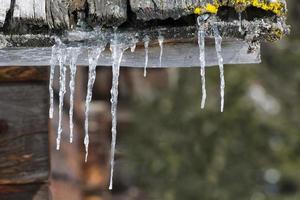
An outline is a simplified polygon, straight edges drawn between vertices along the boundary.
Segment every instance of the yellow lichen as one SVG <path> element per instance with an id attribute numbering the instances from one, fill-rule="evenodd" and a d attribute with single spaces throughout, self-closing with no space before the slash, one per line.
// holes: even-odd
<path id="1" fill-rule="evenodd" d="M 260 8 L 266 11 L 270 11 L 276 14 L 277 15 L 282 15 L 284 12 L 285 6 L 283 2 L 279 0 L 272 1 L 266 0 L 231 0 L 233 6 L 243 5 L 245 8 L 249 6 L 253 6 L 259 8 Z"/>
<path id="2" fill-rule="evenodd" d="M 213 4 L 207 3 L 209 4 L 206 4 L 202 7 L 197 7 L 194 9 L 194 13 L 199 15 L 205 13 L 210 13 L 215 14 L 219 11 L 218 10 L 219 5 L 217 4 Z"/>
<path id="3" fill-rule="evenodd" d="M 273 1 L 267 0 L 234 0 L 222 1 L 214 0 L 214 3 L 208 3 L 203 6 L 194 8 L 194 13 L 198 15 L 205 13 L 210 13 L 215 14 L 217 13 L 220 6 L 229 6 L 227 5 L 234 7 L 238 11 L 236 12 L 241 12 L 247 8 L 249 6 L 251 6 L 263 9 L 263 10 L 272 12 L 280 16 L 284 14 L 285 14 L 285 5 L 282 1 L 278 0 Z"/>

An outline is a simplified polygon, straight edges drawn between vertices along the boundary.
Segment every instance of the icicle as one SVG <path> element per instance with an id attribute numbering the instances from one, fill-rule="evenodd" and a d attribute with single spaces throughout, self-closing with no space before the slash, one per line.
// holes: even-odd
<path id="1" fill-rule="evenodd" d="M 70 56 L 70 61 L 69 65 L 70 69 L 70 81 L 69 85 L 70 91 L 70 103 L 69 116 L 70 134 L 70 143 L 74 142 L 73 141 L 73 132 L 74 128 L 73 121 L 73 116 L 74 98 L 75 84 L 75 80 L 77 68 L 76 63 L 81 50 L 79 47 L 70 47 L 72 48 L 68 48 L 68 53 Z"/>
<path id="2" fill-rule="evenodd" d="M 60 69 L 59 86 L 60 87 L 59 92 L 59 111 L 58 128 L 58 132 L 56 142 L 57 142 L 57 146 L 56 147 L 58 151 L 60 149 L 60 145 L 62 132 L 62 124 L 63 110 L 64 100 L 64 96 L 66 92 L 66 64 L 65 66 L 67 56 L 66 49 L 64 45 L 60 45 L 59 49 L 58 50 L 58 61 Z"/>
<path id="3" fill-rule="evenodd" d="M 86 154 L 85 155 L 85 162 L 87 162 L 88 157 L 89 137 L 89 132 L 88 128 L 89 128 L 88 124 L 89 116 L 89 106 L 92 99 L 92 91 L 93 87 L 96 77 L 96 68 L 99 57 L 103 50 L 104 50 L 105 46 L 103 45 L 104 46 L 96 47 L 89 49 L 89 56 L 88 54 L 89 60 L 89 67 L 88 82 L 86 99 L 85 106 L 85 133 L 84 142 Z"/>
<path id="4" fill-rule="evenodd" d="M 150 40 L 149 36 L 145 36 L 144 40 L 145 54 L 145 60 L 144 73 L 144 77 L 146 77 L 147 73 L 148 62 L 149 48 L 149 44 Z"/>
<path id="5" fill-rule="evenodd" d="M 118 93 L 118 89 L 119 79 L 120 67 L 122 59 L 123 54 L 124 52 L 127 48 L 124 44 L 120 44 L 118 40 L 116 32 L 115 31 L 113 41 L 112 39 L 110 48 L 112 52 L 112 71 L 113 77 L 112 81 L 111 98 L 111 107 L 112 123 L 112 127 L 111 131 L 112 131 L 111 152 L 111 158 L 110 165 L 111 169 L 110 174 L 110 180 L 109 189 L 112 190 L 113 186 L 114 161 L 116 143 L 117 129 L 117 113 Z"/>
<path id="6" fill-rule="evenodd" d="M 215 39 L 215 45 L 218 61 L 220 72 L 220 87 L 221 105 L 221 112 L 223 112 L 224 108 L 224 94 L 225 84 L 224 73 L 223 58 L 221 54 L 222 50 L 221 43 L 222 45 L 222 37 L 221 37 L 217 26 L 215 24 L 213 27 Z"/>
<path id="7" fill-rule="evenodd" d="M 202 94 L 201 105 L 201 109 L 204 109 L 205 105 L 206 97 L 207 96 L 206 91 L 206 87 L 205 70 L 205 64 L 206 66 L 205 59 L 205 31 L 204 29 L 202 17 L 199 16 L 197 19 L 198 25 L 198 38 L 199 52 L 200 70 L 201 79 L 202 87 Z"/>
<path id="8" fill-rule="evenodd" d="M 138 34 L 135 34 L 135 36 L 131 38 L 132 44 L 131 42 L 130 49 L 133 54 L 134 53 L 136 48 L 137 43 L 139 42 L 138 38 Z"/>
<path id="9" fill-rule="evenodd" d="M 160 52 L 159 63 L 159 67 L 162 67 L 162 61 L 163 51 L 163 47 L 164 37 L 161 35 L 159 35 L 158 40 L 160 48 Z"/>
<path id="10" fill-rule="evenodd" d="M 240 12 L 238 13 L 239 19 L 239 31 L 241 34 L 242 30 L 242 13 Z"/>
<path id="11" fill-rule="evenodd" d="M 49 86 L 49 95 L 50 99 L 49 114 L 49 118 L 51 119 L 53 118 L 54 98 L 53 84 L 55 72 L 55 69 L 57 61 L 57 45 L 54 45 L 52 48 L 52 54 L 50 64 L 50 69 Z"/>

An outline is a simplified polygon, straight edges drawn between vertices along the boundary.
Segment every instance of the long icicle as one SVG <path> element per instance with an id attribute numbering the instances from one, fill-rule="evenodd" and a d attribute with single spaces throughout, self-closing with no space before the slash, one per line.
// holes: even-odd
<path id="1" fill-rule="evenodd" d="M 220 87 L 221 105 L 221 112 L 223 112 L 224 108 L 224 92 L 225 86 L 224 69 L 223 58 L 221 52 L 222 54 L 222 45 L 221 47 L 222 41 L 222 37 L 220 35 L 217 25 L 214 25 L 213 27 L 215 39 L 215 45 L 218 61 L 219 68 L 220 72 Z"/>
<path id="2" fill-rule="evenodd" d="M 59 111 L 58 128 L 58 132 L 56 141 L 57 143 L 56 149 L 59 150 L 60 148 L 61 139 L 62 131 L 62 126 L 63 110 L 64 100 L 64 96 L 66 92 L 66 64 L 65 66 L 67 56 L 66 49 L 64 45 L 60 45 L 58 52 L 58 60 L 60 69 L 59 88 L 60 86 L 59 95 Z"/>
<path id="3" fill-rule="evenodd" d="M 85 157 L 85 162 L 87 162 L 88 157 L 89 137 L 89 109 L 90 103 L 92 99 L 92 91 L 93 87 L 96 77 L 96 68 L 98 60 L 100 55 L 104 49 L 104 46 L 100 46 L 102 47 L 96 47 L 92 49 L 90 49 L 88 57 L 89 57 L 89 67 L 88 82 L 86 99 L 85 106 L 85 135 L 84 139 L 85 151 L 86 152 Z"/>
<path id="4" fill-rule="evenodd" d="M 148 76 L 147 75 L 148 60 L 149 58 L 149 44 L 150 40 L 149 36 L 145 36 L 144 41 L 145 54 L 145 58 L 144 73 L 144 77 Z"/>
<path id="5" fill-rule="evenodd" d="M 160 52 L 159 63 L 159 67 L 162 67 L 162 61 L 163 53 L 163 49 L 164 37 L 161 35 L 159 35 L 158 40 L 160 48 Z"/>
<path id="6" fill-rule="evenodd" d="M 110 177 L 109 190 L 112 190 L 113 186 L 114 163 L 115 153 L 116 144 L 117 128 L 117 113 L 118 93 L 119 77 L 120 71 L 120 67 L 124 51 L 128 48 L 124 44 L 120 44 L 118 40 L 116 30 L 115 29 L 114 37 L 112 41 L 111 42 L 111 46 L 110 48 L 112 52 L 112 73 L 113 75 L 111 93 L 111 107 L 112 123 L 112 127 L 111 132 L 112 130 L 111 152 L 110 167 L 111 167 L 110 172 Z"/>
<path id="7" fill-rule="evenodd" d="M 205 64 L 206 66 L 205 57 L 205 32 L 203 23 L 202 18 L 200 15 L 197 19 L 198 27 L 198 38 L 199 52 L 200 70 L 201 79 L 202 87 L 202 94 L 201 105 L 201 109 L 204 109 L 207 95 L 206 91 L 206 87 L 205 70 Z"/>
<path id="8" fill-rule="evenodd" d="M 70 91 L 70 100 L 69 117 L 70 135 L 70 143 L 74 142 L 73 141 L 73 136 L 74 128 L 73 119 L 74 101 L 75 82 L 75 80 L 77 69 L 76 63 L 81 50 L 79 47 L 70 47 L 72 48 L 68 48 L 68 53 L 70 56 L 70 61 L 69 65 L 70 71 L 70 81 L 69 85 Z"/>
<path id="9" fill-rule="evenodd" d="M 54 108 L 54 93 L 53 86 L 55 71 L 57 60 L 57 52 L 58 48 L 56 43 L 52 48 L 52 54 L 50 64 L 50 69 L 49 86 L 49 95 L 50 99 L 49 106 L 49 118 L 51 119 L 53 118 Z"/>

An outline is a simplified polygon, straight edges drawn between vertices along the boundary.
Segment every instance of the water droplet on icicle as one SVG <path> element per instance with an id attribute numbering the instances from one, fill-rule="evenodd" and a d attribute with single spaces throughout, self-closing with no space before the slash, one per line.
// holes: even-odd
<path id="1" fill-rule="evenodd" d="M 73 141 L 73 133 L 74 129 L 73 118 L 74 98 L 75 84 L 75 80 L 77 69 L 77 65 L 76 65 L 78 57 L 81 51 L 81 48 L 77 47 L 69 47 L 68 50 L 68 54 L 70 57 L 70 61 L 69 65 L 70 71 L 70 81 L 69 85 L 70 91 L 70 100 L 69 117 L 70 135 L 70 143 L 74 142 Z"/>
<path id="2" fill-rule="evenodd" d="M 144 77 L 148 76 L 147 75 L 148 60 L 149 58 L 148 59 L 149 55 L 149 44 L 150 40 L 149 36 L 145 36 L 144 40 L 145 56 L 145 60 L 144 73 Z"/>
<path id="3" fill-rule="evenodd" d="M 160 48 L 160 52 L 159 63 L 159 67 L 162 67 L 162 61 L 163 53 L 163 49 L 164 37 L 161 35 L 159 35 L 158 40 Z"/>
<path id="4" fill-rule="evenodd" d="M 205 69 L 205 64 L 206 66 L 205 57 L 205 32 L 204 25 L 202 19 L 203 18 L 199 16 L 197 19 L 198 27 L 198 38 L 199 52 L 200 70 L 201 79 L 202 87 L 202 94 L 201 105 L 201 109 L 204 109 L 206 100 L 206 96 L 207 96 L 206 92 L 206 88 Z"/>
<path id="5" fill-rule="evenodd" d="M 215 41 L 215 45 L 217 56 L 220 73 L 220 87 L 221 105 L 221 112 L 223 112 L 224 108 L 224 92 L 225 86 L 224 69 L 223 58 L 221 53 L 222 51 L 222 37 L 221 37 L 217 26 L 215 25 L 213 26 Z"/>
<path id="6" fill-rule="evenodd" d="M 60 148 L 61 139 L 62 131 L 62 124 L 63 110 L 64 100 L 64 96 L 66 92 L 66 62 L 67 54 L 65 46 L 63 44 L 59 46 L 58 53 L 58 61 L 60 70 L 59 85 L 60 89 L 59 90 L 59 111 L 58 128 L 57 137 L 56 141 L 57 143 L 56 149 L 59 150 Z"/>
<path id="7" fill-rule="evenodd" d="M 102 52 L 103 50 L 104 52 L 105 46 L 103 45 L 95 47 L 89 49 L 88 56 L 89 67 L 88 80 L 87 92 L 85 106 L 85 135 L 84 139 L 85 151 L 86 152 L 85 157 L 85 162 L 87 162 L 88 157 L 89 137 L 89 109 L 90 103 L 92 99 L 92 91 L 93 87 L 96 77 L 96 68 L 99 57 Z"/>
<path id="8" fill-rule="evenodd" d="M 111 167 L 109 189 L 112 190 L 113 186 L 114 163 L 115 151 L 116 146 L 117 126 L 117 113 L 118 93 L 119 77 L 120 71 L 120 67 L 123 55 L 124 52 L 127 48 L 125 44 L 121 44 L 117 37 L 117 33 L 115 31 L 114 36 L 114 38 L 112 39 L 110 48 L 112 53 L 112 76 L 113 74 L 111 93 L 111 107 L 112 123 L 112 127 L 111 132 L 112 130 L 111 152 L 110 167 Z"/>

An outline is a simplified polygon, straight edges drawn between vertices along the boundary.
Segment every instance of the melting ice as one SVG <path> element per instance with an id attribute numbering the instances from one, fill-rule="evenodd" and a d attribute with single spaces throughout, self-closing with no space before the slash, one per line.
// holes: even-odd
<path id="1" fill-rule="evenodd" d="M 144 77 L 148 76 L 147 75 L 148 60 L 149 58 L 148 59 L 149 55 L 149 44 L 150 40 L 149 36 L 145 36 L 144 40 L 145 54 L 145 58 L 144 73 Z"/>
<path id="2" fill-rule="evenodd" d="M 200 15 L 197 19 L 198 27 L 198 38 L 199 52 L 200 70 L 202 86 L 202 93 L 201 106 L 202 110 L 205 106 L 206 96 L 207 96 L 206 92 L 206 88 L 205 71 L 205 64 L 206 66 L 205 59 L 205 32 L 203 20 L 201 16 Z"/>
<path id="3" fill-rule="evenodd" d="M 240 12 L 238 13 L 239 19 L 239 32 L 242 32 L 242 13 Z"/>
<path id="4" fill-rule="evenodd" d="M 105 46 L 103 45 L 89 49 L 88 58 L 89 65 L 88 82 L 86 99 L 85 106 L 85 133 L 84 142 L 86 154 L 85 155 L 85 162 L 87 162 L 88 155 L 89 139 L 89 114 L 89 109 L 90 103 L 92 99 L 92 91 L 93 87 L 96 77 L 96 68 L 99 57 L 101 53 L 104 50 Z"/>
<path id="5" fill-rule="evenodd" d="M 61 46 L 58 50 L 58 61 L 60 70 L 59 85 L 59 116 L 58 123 L 57 140 L 56 138 L 57 145 L 56 147 L 58 151 L 60 149 L 60 145 L 62 132 L 62 124 L 63 110 L 64 100 L 64 96 L 66 92 L 66 61 L 67 55 L 65 46 L 63 44 L 59 45 Z"/>
<path id="6" fill-rule="evenodd" d="M 223 58 L 221 53 L 222 51 L 222 46 L 221 48 L 222 41 L 222 37 L 220 35 L 217 25 L 214 25 L 213 28 L 215 40 L 215 45 L 218 61 L 219 68 L 220 72 L 220 87 L 221 105 L 221 112 L 223 112 L 224 108 L 224 94 L 225 84 L 224 73 Z"/>
<path id="7" fill-rule="evenodd" d="M 161 35 L 159 35 L 158 40 L 160 48 L 160 52 L 159 63 L 159 67 L 162 67 L 162 61 L 163 53 L 163 49 L 164 37 Z"/>
<path id="8" fill-rule="evenodd" d="M 73 132 L 74 128 L 73 121 L 73 116 L 74 100 L 75 82 L 75 80 L 77 69 L 76 63 L 79 55 L 81 51 L 81 48 L 77 47 L 70 47 L 66 50 L 68 50 L 68 54 L 70 57 L 69 63 L 70 73 L 70 81 L 69 85 L 70 91 L 70 100 L 69 117 L 70 135 L 70 143 L 74 142 L 73 141 Z"/>
<path id="9" fill-rule="evenodd" d="M 131 47 L 135 45 L 136 44 L 130 44 L 129 46 L 124 43 L 122 43 L 121 39 L 120 41 L 117 34 L 116 31 L 110 45 L 110 49 L 112 53 L 112 76 L 113 74 L 111 93 L 111 107 L 112 123 L 112 127 L 111 132 L 112 130 L 111 152 L 110 167 L 111 167 L 110 176 L 110 180 L 109 189 L 112 190 L 113 186 L 114 163 L 115 153 L 116 142 L 117 130 L 117 113 L 118 93 L 119 77 L 120 71 L 120 67 L 124 51 L 129 47 Z"/>
<path id="10" fill-rule="evenodd" d="M 51 119 L 53 118 L 54 98 L 53 81 L 54 81 L 55 69 L 57 61 L 57 55 L 58 47 L 56 43 L 52 48 L 52 54 L 50 64 L 50 69 L 49 86 L 49 94 L 50 98 L 49 117 Z"/>

